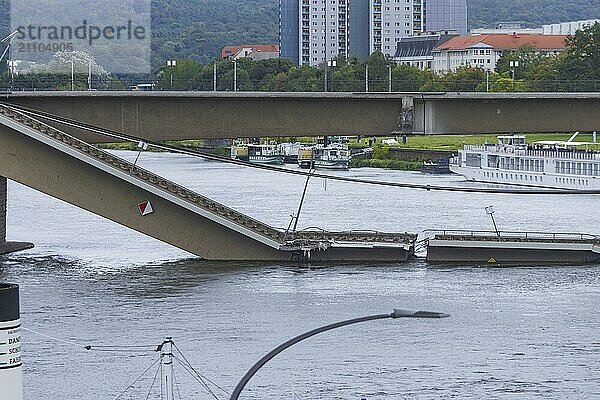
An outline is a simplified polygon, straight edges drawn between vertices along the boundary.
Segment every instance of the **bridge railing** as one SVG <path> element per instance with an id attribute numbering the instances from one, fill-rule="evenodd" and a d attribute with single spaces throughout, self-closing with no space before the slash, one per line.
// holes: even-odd
<path id="1" fill-rule="evenodd" d="M 556 233 L 529 231 L 503 231 L 457 230 L 426 230 L 422 233 L 427 237 L 439 239 L 460 240 L 475 240 L 479 239 L 486 240 L 513 240 L 536 241 L 554 241 L 559 242 L 563 241 L 572 242 L 600 242 L 600 236 L 582 233 L 568 233 L 562 232 Z"/>
<path id="2" fill-rule="evenodd" d="M 300 80 L 286 79 L 268 81 L 247 79 L 239 77 L 234 86 L 234 78 L 226 78 L 217 80 L 217 91 L 276 92 L 416 92 L 424 91 L 479 92 L 600 92 L 600 80 L 554 80 L 540 81 L 519 79 L 514 85 L 503 82 L 491 82 L 487 85 L 485 80 L 449 80 L 441 78 L 412 80 L 408 79 L 392 79 L 391 83 L 386 79 L 370 78 L 367 86 L 365 79 L 340 79 L 330 78 L 326 81 L 322 78 Z M 104 77 L 100 78 L 92 77 L 92 89 L 99 91 L 128 91 L 133 90 L 178 91 L 213 91 L 215 82 L 211 79 L 174 79 L 172 84 L 150 77 L 144 79 L 135 78 Z M 30 91 L 56 91 L 89 90 L 88 77 L 78 73 L 72 83 L 70 75 L 45 76 L 41 77 L 25 74 L 16 76 L 12 79 L 7 77 L 0 79 L 0 91 L 7 92 Z"/>
<path id="3" fill-rule="evenodd" d="M 416 239 L 418 235 L 407 232 L 403 233 L 390 233 L 372 230 L 353 230 L 338 232 L 333 232 L 314 227 L 310 227 L 294 232 L 286 232 L 286 240 L 313 240 L 322 241 L 326 240 L 343 241 L 356 241 L 382 243 L 413 243 Z"/>

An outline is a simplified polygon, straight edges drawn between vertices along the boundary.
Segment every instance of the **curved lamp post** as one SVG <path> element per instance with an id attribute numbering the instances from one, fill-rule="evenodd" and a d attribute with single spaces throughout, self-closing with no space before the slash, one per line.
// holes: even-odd
<path id="1" fill-rule="evenodd" d="M 399 318 L 445 318 L 451 316 L 447 314 L 435 312 L 405 310 L 399 309 L 395 309 L 391 314 L 382 314 L 363 317 L 342 321 L 321 327 L 302 334 L 282 344 L 268 353 L 252 366 L 236 386 L 229 400 L 238 400 L 240 394 L 248 382 L 256 373 L 262 367 L 269 361 L 284 350 L 301 341 L 326 331 L 357 323 L 380 319 L 390 318 L 394 319 Z"/>

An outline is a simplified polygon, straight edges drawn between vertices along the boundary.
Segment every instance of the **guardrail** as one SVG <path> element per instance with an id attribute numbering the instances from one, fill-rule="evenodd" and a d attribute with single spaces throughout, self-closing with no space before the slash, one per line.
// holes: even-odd
<path id="1" fill-rule="evenodd" d="M 514 239 L 538 241 L 541 240 L 564 241 L 586 241 L 591 242 L 600 241 L 600 236 L 581 233 L 556 233 L 540 232 L 518 231 L 498 231 L 500 232 L 490 231 L 462 230 L 438 230 L 432 229 L 430 230 L 425 230 L 423 234 L 440 238 L 459 237 L 473 239 L 477 238 L 486 239 Z"/>
<path id="2" fill-rule="evenodd" d="M 458 92 L 467 92 L 486 91 L 486 80 L 463 80 L 449 81 L 442 78 L 415 80 L 394 78 L 390 84 L 387 78 L 370 77 L 367 86 L 364 78 L 350 79 L 337 79 L 331 75 L 325 81 L 322 70 L 309 82 L 292 79 L 273 80 L 263 79 L 248 79 L 240 75 L 235 82 L 232 76 L 218 78 L 217 91 L 322 92 L 414 92 L 429 91 L 434 88 L 439 91 Z M 100 91 L 153 90 L 158 91 L 211 91 L 215 88 L 213 79 L 180 79 L 173 77 L 172 84 L 170 79 L 160 79 L 151 75 L 144 78 L 98 77 L 95 74 L 92 78 L 92 89 Z M 58 74 L 52 77 L 21 74 L 11 79 L 7 77 L 0 79 L 0 91 L 68 91 L 73 86 L 77 90 L 89 90 L 88 74 L 75 74 L 72 83 L 70 74 Z M 556 80 L 542 81 L 518 80 L 516 86 L 490 82 L 489 91 L 495 92 L 600 92 L 600 80 Z"/>

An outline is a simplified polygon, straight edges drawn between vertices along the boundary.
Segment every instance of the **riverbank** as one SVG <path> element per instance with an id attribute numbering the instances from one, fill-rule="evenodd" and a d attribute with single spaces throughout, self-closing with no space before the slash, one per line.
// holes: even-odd
<path id="1" fill-rule="evenodd" d="M 364 138 L 359 141 L 351 140 L 348 144 L 351 149 L 355 150 L 373 147 L 373 153 L 355 156 L 351 159 L 350 168 L 356 168 L 367 167 L 397 170 L 418 171 L 425 162 L 434 161 L 440 158 L 450 158 L 466 145 L 473 145 L 498 142 L 496 133 L 487 135 L 443 135 L 413 136 L 407 137 L 406 143 L 402 143 L 400 137 L 395 138 L 398 143 L 389 144 L 390 137 Z M 229 147 L 223 146 L 207 146 L 203 140 L 187 140 L 183 141 L 174 141 L 165 143 L 175 146 L 205 151 L 217 155 L 228 157 L 230 153 Z M 537 141 L 552 140 L 567 140 L 572 134 L 527 134 L 527 139 L 529 143 Z M 102 149 L 125 150 L 131 150 L 135 151 L 139 149 L 136 143 L 113 143 L 99 145 Z M 581 134 L 575 139 L 580 142 L 593 142 L 592 134 Z M 600 146 L 596 144 L 589 147 L 600 151 Z M 163 151 L 151 148 L 147 151 Z"/>
<path id="2" fill-rule="evenodd" d="M 442 158 L 449 158 L 457 153 L 454 151 L 392 147 L 385 145 L 374 145 L 373 153 L 355 156 L 351 159 L 350 168 L 356 168 L 365 167 L 380 168 L 411 171 L 419 171 L 424 163 Z"/>

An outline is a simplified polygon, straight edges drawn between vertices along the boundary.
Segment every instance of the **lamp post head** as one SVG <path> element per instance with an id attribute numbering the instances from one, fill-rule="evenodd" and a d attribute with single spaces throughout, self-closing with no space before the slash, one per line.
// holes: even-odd
<path id="1" fill-rule="evenodd" d="M 391 318 L 446 318 L 451 316 L 445 313 L 424 311 L 419 311 L 400 309 L 395 309 L 390 315 Z"/>

